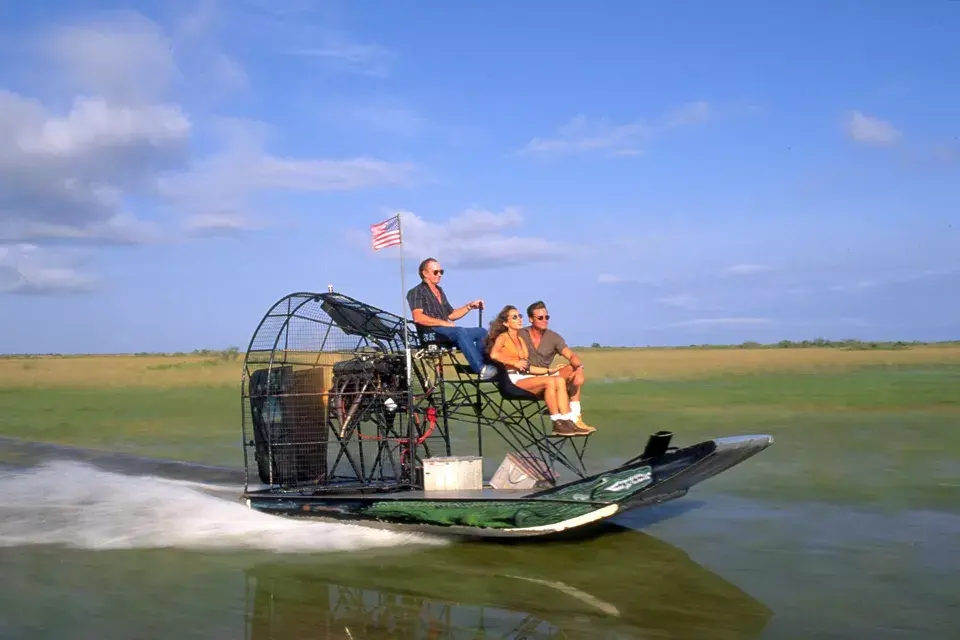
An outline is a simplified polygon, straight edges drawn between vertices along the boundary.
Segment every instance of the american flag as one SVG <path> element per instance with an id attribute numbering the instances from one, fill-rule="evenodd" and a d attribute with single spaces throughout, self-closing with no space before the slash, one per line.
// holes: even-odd
<path id="1" fill-rule="evenodd" d="M 371 226 L 372 240 L 372 246 L 375 251 L 387 247 L 401 244 L 401 238 L 400 221 L 399 214 L 387 220 Z"/>

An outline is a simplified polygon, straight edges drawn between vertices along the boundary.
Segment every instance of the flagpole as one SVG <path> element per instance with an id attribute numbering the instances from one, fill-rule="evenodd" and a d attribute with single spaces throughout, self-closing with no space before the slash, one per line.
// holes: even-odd
<path id="1" fill-rule="evenodd" d="M 396 216 L 400 239 L 399 246 L 401 293 L 401 308 L 403 320 L 403 337 L 405 357 L 405 363 L 407 394 L 407 425 L 409 449 L 410 481 L 413 485 L 416 481 L 415 475 L 416 445 L 416 432 L 413 417 L 412 366 L 412 360 L 409 339 L 409 330 L 406 312 L 406 291 L 404 261 L 404 244 L 402 221 L 399 212 Z"/>
<path id="2" fill-rule="evenodd" d="M 400 262 L 401 294 L 401 308 L 404 321 L 404 346 L 406 350 L 409 347 L 407 333 L 406 299 L 405 297 L 406 291 L 404 267 L 404 254 L 403 249 L 404 245 L 403 236 L 402 221 L 399 214 L 396 215 L 400 236 L 399 248 Z"/>
<path id="3" fill-rule="evenodd" d="M 414 412 L 412 382 L 412 360 L 410 338 L 407 315 L 406 288 L 404 262 L 404 245 L 401 215 L 398 211 L 393 217 L 371 226 L 372 237 L 372 247 L 374 251 L 399 244 L 401 299 L 402 337 L 406 368 L 405 376 L 407 388 L 406 414 L 407 418 L 407 440 L 409 456 L 409 480 L 412 485 L 416 482 L 415 472 L 416 446 L 416 431 L 413 418 Z M 393 226 L 394 220 L 396 224 L 395 232 Z"/>

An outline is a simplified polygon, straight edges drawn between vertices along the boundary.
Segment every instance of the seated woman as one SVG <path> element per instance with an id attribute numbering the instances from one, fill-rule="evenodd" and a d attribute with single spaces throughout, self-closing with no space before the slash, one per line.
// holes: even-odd
<path id="1" fill-rule="evenodd" d="M 561 366 L 550 368 L 529 365 L 529 351 L 524 341 L 519 338 L 518 331 L 523 325 L 523 319 L 516 307 L 508 305 L 503 308 L 492 322 L 484 345 L 491 359 L 504 365 L 511 383 L 522 389 L 537 395 L 542 395 L 550 412 L 554 435 L 563 436 L 585 435 L 591 431 L 579 428 L 574 421 L 570 408 L 566 380 L 562 377 L 553 375 Z"/>

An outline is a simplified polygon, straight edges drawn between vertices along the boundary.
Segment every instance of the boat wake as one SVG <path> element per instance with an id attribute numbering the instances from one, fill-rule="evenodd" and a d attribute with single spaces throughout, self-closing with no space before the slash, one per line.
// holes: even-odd
<path id="1" fill-rule="evenodd" d="M 291 520 L 250 510 L 237 499 L 242 487 L 172 479 L 156 476 L 137 476 L 105 471 L 88 464 L 72 461 L 52 461 L 33 468 L 0 471 L 0 547 L 32 545 L 56 545 L 95 550 L 175 547 L 189 549 L 256 550 L 290 553 L 357 550 L 415 544 L 429 545 L 446 544 L 442 539 L 423 535 L 392 532 L 345 524 Z"/>

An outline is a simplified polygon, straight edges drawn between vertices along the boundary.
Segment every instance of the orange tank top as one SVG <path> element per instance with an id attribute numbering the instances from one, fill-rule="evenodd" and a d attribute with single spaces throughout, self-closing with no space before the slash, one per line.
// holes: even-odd
<path id="1" fill-rule="evenodd" d="M 518 360 L 528 360 L 529 354 L 526 344 L 517 335 L 513 341 L 508 333 L 504 333 L 499 338 L 502 342 L 500 353 L 501 359 L 508 362 L 512 362 Z M 507 369 L 513 371 L 514 367 L 507 365 Z"/>

